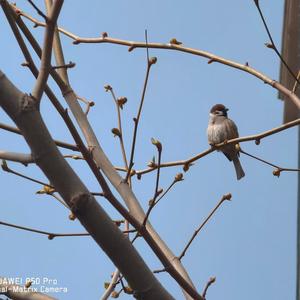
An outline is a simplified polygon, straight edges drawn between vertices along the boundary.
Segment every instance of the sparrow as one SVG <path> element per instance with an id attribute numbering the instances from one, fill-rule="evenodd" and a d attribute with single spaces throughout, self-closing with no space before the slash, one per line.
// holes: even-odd
<path id="1" fill-rule="evenodd" d="M 236 124 L 230 119 L 228 117 L 227 113 L 228 109 L 222 104 L 216 104 L 211 108 L 209 116 L 209 121 L 207 131 L 208 143 L 212 146 L 223 142 L 232 139 L 239 137 L 238 130 Z M 228 160 L 233 162 L 235 168 L 236 174 L 238 180 L 245 176 L 243 169 L 239 160 L 239 151 L 235 144 L 229 144 L 221 147 L 220 151 L 228 158 Z"/>

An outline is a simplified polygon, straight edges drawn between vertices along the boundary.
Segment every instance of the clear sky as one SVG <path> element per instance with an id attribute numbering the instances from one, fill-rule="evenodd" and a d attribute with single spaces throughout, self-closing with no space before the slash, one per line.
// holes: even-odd
<path id="1" fill-rule="evenodd" d="M 284 173 L 278 178 L 272 175 L 272 168 L 241 154 L 241 162 L 247 176 L 238 182 L 232 166 L 221 153 L 213 153 L 196 162 L 184 176 L 185 180 L 173 188 L 152 213 L 150 220 L 176 255 L 180 253 L 195 230 L 225 193 L 232 192 L 232 202 L 225 202 L 195 240 L 182 261 L 198 289 L 202 290 L 210 276 L 216 276 L 217 281 L 208 291 L 207 300 L 293 299 L 295 295 L 296 255 L 296 209 L 297 173 Z M 283 103 L 278 100 L 276 91 L 250 75 L 216 63 L 208 64 L 206 59 L 172 51 L 150 50 L 150 55 L 158 58 L 157 64 L 152 69 L 138 133 L 135 164 L 135 169 L 143 169 L 156 153 L 150 139 L 156 137 L 163 143 L 162 161 L 186 159 L 208 148 L 206 133 L 209 110 L 213 104 L 222 103 L 229 107 L 229 116 L 237 123 L 241 137 L 254 134 L 282 125 Z M 279 62 L 274 52 L 263 45 L 268 39 L 253 1 L 230 0 L 192 1 L 65 1 L 58 23 L 71 32 L 84 37 L 95 37 L 105 31 L 112 37 L 143 42 L 146 28 L 149 41 L 167 43 L 174 37 L 186 46 L 207 51 L 241 63 L 248 63 L 271 78 L 278 79 Z M 118 141 L 109 131 L 118 124 L 114 103 L 109 94 L 104 91 L 103 86 L 110 83 L 118 96 L 126 96 L 128 100 L 123 112 L 123 120 L 126 148 L 129 153 L 133 126 L 132 118 L 136 115 L 145 74 L 146 54 L 143 48 L 129 53 L 126 47 L 105 44 L 73 45 L 70 39 L 63 37 L 66 61 L 75 61 L 76 67 L 69 72 L 72 86 L 78 95 L 93 100 L 96 104 L 88 116 L 104 149 L 114 164 L 121 165 L 122 159 Z M 109 280 L 114 267 L 94 242 L 88 237 L 57 238 L 51 241 L 44 236 L 0 226 L 1 250 L 1 276 L 48 278 L 57 280 L 56 287 L 67 287 L 68 293 L 50 294 L 60 299 L 99 299 L 103 291 L 104 282 Z M 35 194 L 41 187 L 16 176 L 0 171 L 1 201 L 0 220 L 33 228 L 55 232 L 84 232 L 80 223 L 68 221 L 68 211 L 51 197 Z M 297 129 L 293 128 L 262 140 L 258 147 L 252 141 L 241 145 L 246 151 L 284 167 L 297 167 Z M 20 65 L 24 60 L 1 10 L 0 25 L 1 52 L 0 68 L 23 91 L 29 94 L 35 82 L 31 73 Z M 283 1 L 259 1 L 275 41 L 280 49 L 283 9 Z M 70 135 L 45 96 L 42 101 L 42 114 L 53 136 L 72 143 Z M 144 175 L 142 182 L 134 180 L 134 189 L 144 208 L 153 194 L 155 183 L 155 174 Z M 0 130 L 0 149 L 28 153 L 28 148 L 20 137 Z M 70 162 L 91 191 L 99 191 L 99 187 L 82 160 Z M 158 269 L 162 266 L 143 241 L 139 240 L 136 244 L 139 251 L 152 269 Z M 156 275 L 176 299 L 182 299 L 181 290 L 168 275 L 163 273 Z M 15 170 L 42 180 L 46 180 L 36 167 L 10 163 L 9 166 Z M 160 186 L 165 189 L 182 168 L 162 169 Z M 25 11 L 39 18 L 26 1 L 18 1 L 18 5 Z M 113 218 L 120 218 L 102 198 L 98 200 Z M 0 122 L 12 124 L 6 115 L 0 110 Z M 41 42 L 43 29 L 32 29 Z M 66 105 L 57 88 L 54 88 L 61 102 Z M 120 299 L 131 299 L 123 294 Z M 71 152 L 62 150 L 65 155 Z"/>

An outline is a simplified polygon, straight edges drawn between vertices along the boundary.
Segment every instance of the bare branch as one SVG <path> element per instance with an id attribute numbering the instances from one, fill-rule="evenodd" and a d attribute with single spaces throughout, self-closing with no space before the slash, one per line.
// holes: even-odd
<path id="1" fill-rule="evenodd" d="M 118 279 L 120 275 L 120 272 L 117 268 L 114 272 L 114 273 L 108 286 L 103 294 L 100 299 L 103 300 L 107 300 L 111 295 L 111 294 L 114 290 L 118 281 Z"/>
<path id="2" fill-rule="evenodd" d="M 203 299 L 206 300 L 206 295 L 209 287 L 216 281 L 216 277 L 210 277 L 206 285 L 202 294 Z"/>
<path id="3" fill-rule="evenodd" d="M 299 86 L 300 75 L 300 71 L 299 69 L 297 77 L 297 81 L 295 81 L 292 92 L 295 93 L 296 93 Z"/>
<path id="4" fill-rule="evenodd" d="M 159 192 L 159 188 L 160 170 L 161 158 L 162 150 L 162 146 L 160 142 L 159 141 L 152 138 L 152 145 L 153 143 L 156 147 L 158 152 L 158 166 L 157 171 L 155 188 L 153 197 L 149 202 L 149 208 L 146 214 L 145 218 L 143 222 L 143 226 L 145 226 L 149 217 L 150 214 L 156 203 L 156 200 L 160 193 Z"/>
<path id="5" fill-rule="evenodd" d="M 54 140 L 55 144 L 60 147 L 75 151 L 78 151 L 78 149 L 76 145 L 73 145 L 62 141 Z M 6 124 L 0 123 L 0 129 L 2 129 L 11 132 L 21 135 L 22 135 L 21 131 L 17 128 Z"/>
<path id="6" fill-rule="evenodd" d="M 26 165 L 34 162 L 34 160 L 31 154 L 26 154 L 13 152 L 3 151 L 0 150 L 0 159 L 2 159 L 10 161 L 18 162 L 23 164 Z"/>
<path id="7" fill-rule="evenodd" d="M 179 261 L 180 260 L 183 258 L 191 244 L 197 235 L 217 210 L 225 200 L 231 200 L 231 194 L 229 193 L 230 194 L 223 195 L 219 202 L 216 206 L 211 212 L 201 225 L 196 229 L 193 235 L 187 244 L 182 252 L 179 257 Z"/>
<path id="8" fill-rule="evenodd" d="M 177 166 L 189 166 L 194 162 L 207 155 L 215 151 L 220 148 L 226 144 L 233 144 L 250 141 L 255 141 L 258 145 L 262 139 L 292 127 L 296 126 L 300 124 L 300 118 L 295 120 L 261 133 L 259 134 L 242 137 L 237 138 L 221 143 L 198 154 L 192 157 L 185 160 L 181 160 L 177 161 L 162 163 L 160 164 L 160 168 L 172 167 Z M 135 172 L 137 176 L 142 176 L 142 175 L 153 171 L 157 169 L 158 165 L 155 164 L 150 167 L 146 169 L 142 170 L 136 170 Z"/>
<path id="9" fill-rule="evenodd" d="M 50 13 L 48 18 L 47 16 L 46 25 L 46 29 L 44 39 L 44 44 L 42 52 L 41 64 L 36 83 L 33 89 L 32 94 L 33 98 L 38 102 L 39 102 L 45 89 L 49 74 L 51 67 L 51 57 L 53 41 L 54 33 L 56 22 L 63 4 L 63 0 L 56 0 L 53 5 Z"/>
<path id="10" fill-rule="evenodd" d="M 133 119 L 134 123 L 134 129 L 132 142 L 131 147 L 131 151 L 128 169 L 125 179 L 125 182 L 127 182 L 129 177 L 131 173 L 131 170 L 133 166 L 134 162 L 133 163 L 134 157 L 136 140 L 137 136 L 137 132 L 141 114 L 145 96 L 146 91 L 150 72 L 151 66 L 156 63 L 156 58 L 154 57 L 148 59 L 148 51 L 147 54 L 147 66 L 145 78 L 143 87 L 142 94 L 138 111 L 137 116 Z"/>
<path id="11" fill-rule="evenodd" d="M 176 183 L 183 180 L 183 175 L 182 173 L 178 173 L 175 177 L 171 184 L 169 186 L 162 194 L 157 200 L 151 199 L 149 205 L 148 211 L 146 213 L 145 219 L 146 221 L 148 219 L 150 214 L 153 209 L 158 203 L 171 189 Z M 142 223 L 146 224 L 145 220 L 144 222 Z M 156 195 L 158 194 L 156 191 Z"/>
<path id="12" fill-rule="evenodd" d="M 42 16 L 45 20 L 46 22 L 48 19 L 48 17 L 39 9 L 37 5 L 35 5 L 35 3 L 31 0 L 27 0 L 32 6 L 40 16 Z"/>
<path id="13" fill-rule="evenodd" d="M 182 44 L 174 43 L 170 43 L 166 44 L 162 43 L 150 43 L 131 41 L 113 38 L 109 38 L 107 34 L 105 36 L 93 38 L 83 38 L 76 35 L 62 28 L 58 28 L 59 31 L 74 40 L 73 44 L 88 43 L 107 43 L 120 45 L 129 47 L 129 52 L 137 48 L 148 48 L 169 50 L 173 50 L 207 58 L 209 63 L 213 62 L 217 62 L 240 70 L 250 74 L 256 77 L 261 80 L 265 83 L 276 89 L 281 92 L 300 109 L 300 100 L 295 93 L 292 92 L 276 81 L 271 79 L 262 73 L 251 67 L 250 67 L 248 63 L 244 64 L 238 63 L 213 54 L 206 51 L 196 49 L 183 46 Z M 21 15 L 25 17 L 39 26 L 45 26 L 45 24 L 36 20 L 24 13 L 19 9 L 14 6 L 12 7 Z"/>
<path id="14" fill-rule="evenodd" d="M 121 114 L 121 110 L 123 107 L 123 106 L 127 101 L 127 99 L 123 97 L 123 101 L 120 101 L 120 99 L 117 99 L 114 92 L 112 87 L 110 85 L 106 85 L 105 87 L 106 91 L 110 91 L 111 94 L 113 98 L 114 102 L 116 106 L 118 118 L 118 129 L 120 134 L 118 136 L 120 142 L 121 152 L 122 150 L 122 155 L 126 171 L 128 172 L 128 162 L 126 153 L 125 148 L 123 137 L 122 121 Z"/>
<path id="15" fill-rule="evenodd" d="M 39 230 L 32 228 L 22 226 L 5 222 L 1 221 L 0 220 L 0 225 L 6 226 L 22 230 L 36 233 L 48 236 L 48 239 L 51 240 L 55 238 L 56 237 L 63 237 L 80 236 L 90 236 L 90 234 L 88 233 L 56 233 L 40 230 Z"/>
<path id="16" fill-rule="evenodd" d="M 59 34 L 59 32 L 57 29 L 57 25 L 55 28 L 53 42 L 53 51 L 57 65 L 66 65 L 64 55 L 62 46 Z M 66 68 L 64 68 L 58 70 L 58 73 L 66 84 L 70 84 L 69 83 L 68 73 Z M 51 0 L 46 0 L 43 2 L 45 2 L 47 14 L 49 15 L 53 6 L 53 1 Z"/>
<path id="17" fill-rule="evenodd" d="M 76 64 L 75 63 L 70 61 L 68 64 L 67 64 L 52 66 L 53 69 L 59 69 L 66 68 L 66 69 L 70 68 L 74 68 Z"/>
<path id="18" fill-rule="evenodd" d="M 5 160 L 2 160 L 2 165 L 1 163 L 2 170 L 15 175 L 23 178 L 36 183 L 53 188 L 51 185 L 35 179 L 27 176 L 15 171 L 8 167 L 8 166 Z"/>
<path id="19" fill-rule="evenodd" d="M 299 79 L 294 73 L 284 59 L 281 54 L 279 50 L 277 49 L 276 44 L 275 44 L 270 31 L 267 24 L 264 16 L 260 7 L 259 2 L 259 1 L 254 0 L 256 6 L 258 10 L 260 16 L 263 23 L 268 36 L 270 40 L 271 44 L 270 46 L 266 46 L 274 50 L 280 60 L 283 64 L 294 79 L 295 79 L 296 83 L 300 84 Z"/>
<path id="20" fill-rule="evenodd" d="M 240 148 L 240 152 L 246 155 L 264 163 L 268 165 L 272 166 L 276 168 L 273 172 L 273 175 L 279 177 L 281 172 L 284 171 L 296 172 L 300 172 L 300 169 L 296 168 L 287 168 L 281 167 L 277 165 L 276 165 L 258 157 L 248 153 L 241 149 Z"/>

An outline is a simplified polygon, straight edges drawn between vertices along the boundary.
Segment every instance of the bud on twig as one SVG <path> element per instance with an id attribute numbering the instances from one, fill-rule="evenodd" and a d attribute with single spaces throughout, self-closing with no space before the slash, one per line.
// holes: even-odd
<path id="1" fill-rule="evenodd" d="M 53 240 L 54 239 L 54 235 L 53 234 L 49 234 L 48 237 L 49 240 Z"/>
<path id="2" fill-rule="evenodd" d="M 117 128 L 112 128 L 111 131 L 114 135 L 114 137 L 117 136 L 120 138 L 121 137 L 121 133 L 119 129 Z"/>
<path id="3" fill-rule="evenodd" d="M 278 167 L 277 169 L 273 170 L 273 175 L 279 177 L 280 177 L 281 171 Z"/>
<path id="4" fill-rule="evenodd" d="M 10 172 L 10 170 L 7 164 L 6 160 L 2 160 L 2 162 L 1 167 L 3 171 L 5 171 Z"/>
<path id="5" fill-rule="evenodd" d="M 162 151 L 162 145 L 159 140 L 157 140 L 153 138 L 151 138 L 151 140 L 152 144 L 156 146 L 159 153 L 160 152 Z"/>
<path id="6" fill-rule="evenodd" d="M 230 201 L 232 197 L 232 194 L 230 193 L 223 195 L 222 199 L 223 201 L 226 200 Z"/>
<path id="7" fill-rule="evenodd" d="M 163 191 L 163 189 L 161 188 L 157 190 L 155 197 L 158 197 Z"/>
<path id="8" fill-rule="evenodd" d="M 73 221 L 77 218 L 76 217 L 72 212 L 69 216 L 69 220 Z"/>
<path id="9" fill-rule="evenodd" d="M 183 170 L 185 172 L 187 172 L 189 170 L 190 166 L 194 165 L 191 163 L 186 163 L 185 165 L 184 163 Z"/>
<path id="10" fill-rule="evenodd" d="M 173 38 L 170 40 L 170 44 L 176 45 L 180 45 L 183 43 L 179 41 L 175 38 Z"/>
<path id="11" fill-rule="evenodd" d="M 107 85 L 104 86 L 105 91 L 107 92 L 112 90 L 112 87 L 111 86 L 107 84 Z"/>
<path id="12" fill-rule="evenodd" d="M 119 297 L 119 293 L 115 291 L 114 290 L 111 294 L 111 297 L 114 298 L 118 298 Z"/>
<path id="13" fill-rule="evenodd" d="M 119 227 L 123 222 L 124 224 L 124 220 L 115 220 L 114 223 Z"/>
<path id="14" fill-rule="evenodd" d="M 46 194 L 50 195 L 54 193 L 55 191 L 56 190 L 52 187 L 45 185 L 44 185 L 42 190 L 37 191 L 36 194 Z"/>
<path id="15" fill-rule="evenodd" d="M 124 292 L 127 294 L 133 294 L 133 289 L 131 287 L 127 286 L 124 287 Z"/>
<path id="16" fill-rule="evenodd" d="M 265 43 L 265 45 L 266 47 L 271 49 L 275 49 L 274 45 L 271 43 Z"/>
<path id="17" fill-rule="evenodd" d="M 154 206 L 155 202 L 155 200 L 154 199 L 150 199 L 148 202 L 149 207 L 150 207 Z"/>
<path id="18" fill-rule="evenodd" d="M 117 99 L 117 103 L 120 108 L 123 109 L 124 104 L 127 102 L 127 98 L 125 97 L 120 97 Z"/>
<path id="19" fill-rule="evenodd" d="M 149 64 L 150 66 L 154 64 L 156 64 L 157 60 L 157 58 L 155 57 L 151 57 L 149 60 Z"/>
<path id="20" fill-rule="evenodd" d="M 181 173 L 179 173 L 175 175 L 174 181 L 177 182 L 185 180 L 183 178 L 183 174 Z"/>

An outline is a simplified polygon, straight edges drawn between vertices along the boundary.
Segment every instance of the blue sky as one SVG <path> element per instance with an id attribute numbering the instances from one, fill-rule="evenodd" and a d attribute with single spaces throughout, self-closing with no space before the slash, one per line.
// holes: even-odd
<path id="1" fill-rule="evenodd" d="M 207 299 L 293 299 L 295 294 L 297 173 L 282 173 L 279 178 L 272 176 L 272 168 L 241 154 L 241 162 L 247 176 L 237 183 L 232 165 L 219 153 L 213 153 L 198 161 L 184 176 L 185 180 L 176 186 L 159 204 L 150 217 L 152 223 L 173 251 L 179 254 L 195 230 L 225 193 L 232 193 L 232 202 L 225 202 L 195 240 L 182 261 L 200 292 L 210 276 L 216 276 L 217 282 L 208 290 Z M 224 103 L 229 109 L 229 116 L 237 123 L 241 136 L 256 134 L 280 125 L 282 121 L 283 108 L 276 91 L 250 75 L 216 63 L 210 64 L 203 58 L 177 52 L 150 49 L 150 55 L 158 58 L 156 65 L 152 68 L 138 135 L 135 163 L 135 168 L 142 170 L 156 153 L 150 137 L 158 138 L 163 144 L 162 162 L 185 159 L 207 149 L 206 129 L 210 107 L 216 103 Z M 246 62 L 271 78 L 278 79 L 279 62 L 274 52 L 263 45 L 268 39 L 253 1 L 135 1 L 90 1 L 84 6 L 81 1 L 65 1 L 59 21 L 61 26 L 80 36 L 89 37 L 99 36 L 104 30 L 112 37 L 143 42 L 146 28 L 149 41 L 166 43 L 175 37 L 189 47 L 205 50 L 241 63 Z M 110 129 L 117 126 L 117 117 L 114 104 L 109 94 L 104 91 L 103 86 L 110 83 L 118 96 L 126 96 L 128 100 L 123 112 L 124 135 L 127 152 L 129 152 L 133 126 L 132 118 L 136 115 L 143 84 L 146 64 L 145 49 L 137 49 L 129 53 L 126 47 L 105 44 L 73 45 L 70 39 L 63 37 L 66 61 L 75 61 L 76 67 L 69 72 L 71 83 L 76 93 L 97 103 L 88 115 L 102 146 L 114 164 L 121 165 L 122 161 L 118 140 L 112 137 Z M 0 276 L 51 278 L 57 280 L 57 287 L 68 287 L 68 293 L 51 294 L 60 299 L 99 299 L 103 291 L 103 283 L 109 280 L 114 267 L 94 242 L 88 237 L 56 238 L 50 242 L 46 237 L 0 226 L 2 262 Z M 1 192 L 0 220 L 34 228 L 56 232 L 83 232 L 80 223 L 68 221 L 68 211 L 51 197 L 34 194 L 41 186 L 0 171 Z M 297 167 L 297 129 L 293 128 L 262 140 L 258 147 L 252 142 L 241 144 L 246 151 L 284 167 Z M 23 91 L 29 93 L 34 85 L 34 79 L 27 69 L 19 66 L 24 60 L 1 11 L 0 25 L 2 54 L 0 58 L 1 69 Z M 275 42 L 280 48 L 283 10 L 283 1 L 260 1 Z M 71 136 L 45 96 L 42 101 L 41 112 L 54 138 L 72 142 Z M 144 175 L 143 181 L 133 181 L 135 191 L 145 210 L 155 188 L 155 174 Z M 0 149 L 27 152 L 28 148 L 21 137 L 0 131 Z M 96 181 L 82 161 L 70 161 L 91 191 L 99 191 Z M 162 266 L 143 241 L 139 240 L 136 244 L 139 251 L 152 269 L 158 269 Z M 176 299 L 183 299 L 180 289 L 167 274 L 156 275 Z M 160 186 L 165 189 L 182 168 L 162 169 Z M 25 167 L 10 162 L 11 168 L 43 180 L 47 180 L 35 166 Z M 100 203 L 113 218 L 121 218 L 103 199 L 99 199 Z M 26 1 L 19 1 L 21 8 L 38 18 Z M 0 122 L 12 124 L 8 117 L 0 110 Z M 32 29 L 41 42 L 43 29 Z M 64 106 L 64 101 L 55 85 L 51 83 Z M 122 293 L 121 299 L 130 299 Z M 62 150 L 66 155 L 71 152 Z"/>

